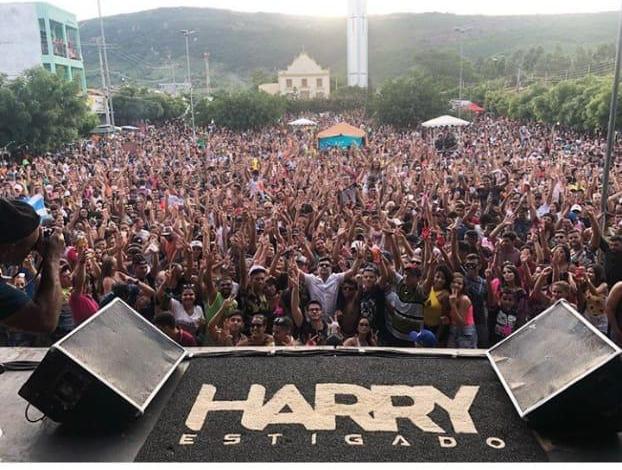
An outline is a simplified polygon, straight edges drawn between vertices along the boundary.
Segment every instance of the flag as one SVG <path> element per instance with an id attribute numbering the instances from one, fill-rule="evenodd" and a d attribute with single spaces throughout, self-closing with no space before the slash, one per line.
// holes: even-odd
<path id="1" fill-rule="evenodd" d="M 169 206 L 178 206 L 176 207 L 183 206 L 184 204 L 184 199 L 178 197 L 174 195 L 169 195 L 168 200 Z"/>
<path id="2" fill-rule="evenodd" d="M 40 221 L 43 222 L 50 220 L 52 220 L 52 218 L 49 214 L 45 205 L 43 196 L 40 194 L 36 194 L 28 199 L 26 202 L 34 208 L 36 212 L 40 217 Z"/>

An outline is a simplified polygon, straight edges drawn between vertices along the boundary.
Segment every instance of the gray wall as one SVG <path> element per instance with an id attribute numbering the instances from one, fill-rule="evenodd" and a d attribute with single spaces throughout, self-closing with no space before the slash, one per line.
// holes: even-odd
<path id="1" fill-rule="evenodd" d="M 0 73 L 5 74 L 10 78 L 14 78 L 26 70 L 42 63 L 38 20 L 34 4 L 0 4 Z"/>

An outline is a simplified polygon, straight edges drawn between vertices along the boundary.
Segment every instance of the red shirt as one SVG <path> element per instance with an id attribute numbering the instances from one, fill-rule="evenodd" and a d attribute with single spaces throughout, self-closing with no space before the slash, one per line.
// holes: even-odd
<path id="1" fill-rule="evenodd" d="M 99 309 L 98 303 L 89 295 L 80 294 L 73 292 L 69 298 L 69 303 L 73 318 L 76 326 L 80 324 L 96 313 Z"/>
<path id="2" fill-rule="evenodd" d="M 181 346 L 186 347 L 196 347 L 197 345 L 195 338 L 189 333 L 184 330 L 180 328 L 179 327 L 179 332 L 177 336 L 176 340 Z"/>

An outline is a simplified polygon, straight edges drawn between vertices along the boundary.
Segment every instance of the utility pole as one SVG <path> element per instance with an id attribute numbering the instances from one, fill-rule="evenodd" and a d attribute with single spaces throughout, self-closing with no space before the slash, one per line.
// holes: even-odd
<path id="1" fill-rule="evenodd" d="M 459 100 L 462 101 L 463 87 L 463 46 L 464 34 L 472 28 L 470 27 L 466 27 L 453 27 L 454 31 L 460 33 L 460 60 L 459 83 Z M 458 116 L 461 117 L 462 104 L 460 102 L 460 106 L 458 108 Z"/>
<path id="2" fill-rule="evenodd" d="M 620 64 L 622 48 L 622 4 L 621 6 L 619 17 L 618 33 L 616 53 L 614 79 L 613 79 L 607 137 L 607 143 L 602 186 L 601 203 L 602 220 L 601 233 L 605 234 L 607 219 L 608 202 L 609 192 L 609 174 L 613 158 L 612 152 L 614 144 L 615 134 L 615 124 L 618 100 L 617 101 L 620 69 Z"/>
<path id="3" fill-rule="evenodd" d="M 107 50 L 104 30 L 103 19 L 101 9 L 101 0 L 97 0 L 100 28 L 100 32 L 103 50 L 104 67 L 106 72 L 106 77 L 107 85 L 106 89 L 107 95 L 107 100 L 109 105 L 110 111 L 110 123 L 113 127 L 115 125 L 114 114 L 113 102 L 112 97 L 112 86 L 110 78 L 109 68 L 107 54 Z"/>
<path id="4" fill-rule="evenodd" d="M 463 86 L 463 37 L 461 34 L 460 47 L 460 61 L 459 82 L 459 99 L 462 100 Z"/>
<path id="5" fill-rule="evenodd" d="M 188 85 L 190 89 L 190 97 L 191 113 L 193 136 L 193 141 L 196 142 L 196 137 L 195 118 L 194 111 L 193 92 L 193 88 L 191 78 L 190 69 L 189 46 L 189 36 L 195 34 L 195 31 L 185 29 L 180 31 L 185 37 L 186 52 L 187 72 L 187 79 Z"/>
<path id="6" fill-rule="evenodd" d="M 209 51 L 206 51 L 203 55 L 205 64 L 206 82 L 206 95 L 209 96 L 211 92 L 210 81 L 209 57 Z"/>
<path id="7" fill-rule="evenodd" d="M 175 73 L 175 65 L 172 60 L 170 53 L 168 56 L 169 65 L 171 69 L 172 78 L 173 90 L 173 96 L 177 97 L 177 87 Z"/>
<path id="8" fill-rule="evenodd" d="M 106 83 L 103 63 L 102 54 L 101 42 L 101 38 L 96 38 L 97 43 L 98 51 L 100 67 L 100 71 L 102 86 L 103 91 L 104 89 L 104 101 L 105 107 L 106 125 L 111 125 L 110 117 L 110 113 L 107 92 L 106 93 L 107 88 Z"/>

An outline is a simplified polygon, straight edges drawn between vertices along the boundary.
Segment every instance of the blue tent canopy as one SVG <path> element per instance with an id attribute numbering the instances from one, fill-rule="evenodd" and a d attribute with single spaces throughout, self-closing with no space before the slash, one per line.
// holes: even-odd
<path id="1" fill-rule="evenodd" d="M 345 136 L 341 136 L 327 137 L 319 139 L 319 149 L 321 150 L 332 147 L 348 148 L 353 145 L 359 146 L 359 147 L 363 145 L 363 139 L 359 137 L 349 136 Z"/>
<path id="2" fill-rule="evenodd" d="M 318 147 L 320 150 L 332 147 L 347 148 L 353 145 L 362 146 L 366 144 L 366 135 L 364 131 L 346 123 L 339 123 L 321 132 L 317 135 L 318 143 Z"/>

